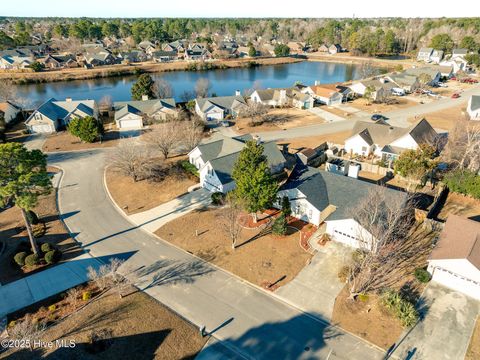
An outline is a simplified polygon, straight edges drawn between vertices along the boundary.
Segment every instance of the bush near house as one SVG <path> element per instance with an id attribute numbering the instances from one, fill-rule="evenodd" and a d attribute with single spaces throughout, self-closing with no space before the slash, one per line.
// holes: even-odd
<path id="1" fill-rule="evenodd" d="M 419 315 L 413 304 L 405 299 L 397 292 L 393 290 L 387 290 L 382 294 L 381 301 L 382 305 L 399 319 L 403 327 L 411 327 L 418 321 Z"/>
<path id="2" fill-rule="evenodd" d="M 180 164 L 183 169 L 187 172 L 197 177 L 199 177 L 199 174 L 197 168 L 192 164 L 188 161 L 181 161 Z"/>
<path id="3" fill-rule="evenodd" d="M 287 232 L 287 223 L 286 216 L 282 213 L 281 215 L 276 218 L 272 226 L 272 233 L 278 235 L 285 235 Z"/>
<path id="4" fill-rule="evenodd" d="M 70 133 L 86 143 L 93 143 L 97 139 L 101 132 L 101 126 L 97 120 L 90 116 L 83 118 L 84 119 L 76 118 L 72 119 L 68 125 L 67 128 Z"/>
<path id="5" fill-rule="evenodd" d="M 14 260 L 16 264 L 20 266 L 24 266 L 25 264 L 25 258 L 27 257 L 27 253 L 25 252 L 19 252 L 14 256 Z"/>
<path id="6" fill-rule="evenodd" d="M 465 195 L 471 196 L 476 199 L 480 199 L 480 176 L 477 176 L 474 172 L 467 170 L 458 169 L 450 172 L 446 174 L 444 178 L 444 182 L 448 187 L 451 191 L 459 193 Z"/>
<path id="7" fill-rule="evenodd" d="M 29 267 L 31 267 L 36 265 L 39 263 L 39 259 L 38 255 L 34 254 L 29 254 L 25 259 L 25 265 Z"/>
<path id="8" fill-rule="evenodd" d="M 60 252 L 59 252 L 56 250 L 51 250 L 45 254 L 44 259 L 47 264 L 52 264 L 58 262 L 58 261 L 60 257 Z"/>
<path id="9" fill-rule="evenodd" d="M 41 246 L 41 251 L 44 253 L 50 252 L 52 250 L 52 246 L 48 243 L 43 243 Z"/>
<path id="10" fill-rule="evenodd" d="M 221 205 L 223 204 L 225 199 L 225 195 L 221 192 L 214 192 L 211 196 L 211 200 L 213 205 Z"/>
<path id="11" fill-rule="evenodd" d="M 417 268 L 414 273 L 415 277 L 418 281 L 422 283 L 426 283 L 430 281 L 431 280 L 431 276 L 429 272 L 426 269 L 422 268 Z"/>

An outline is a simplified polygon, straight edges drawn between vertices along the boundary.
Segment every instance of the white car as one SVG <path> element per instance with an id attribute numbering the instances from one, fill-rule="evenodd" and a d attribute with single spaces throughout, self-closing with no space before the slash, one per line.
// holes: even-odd
<path id="1" fill-rule="evenodd" d="M 401 88 L 392 88 L 391 91 L 393 95 L 400 96 L 404 96 L 405 94 L 405 90 Z"/>
<path id="2" fill-rule="evenodd" d="M 437 84 L 439 87 L 446 88 L 449 86 L 447 84 L 440 82 Z"/>

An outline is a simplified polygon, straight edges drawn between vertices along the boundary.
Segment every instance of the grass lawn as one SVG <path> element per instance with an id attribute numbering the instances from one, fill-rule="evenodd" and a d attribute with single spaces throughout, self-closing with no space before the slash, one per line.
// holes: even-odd
<path id="1" fill-rule="evenodd" d="M 221 224 L 221 218 L 222 208 L 209 208 L 196 210 L 168 223 L 155 232 L 160 237 L 214 264 L 231 272 L 252 283 L 261 286 L 272 283 L 284 276 L 287 276 L 278 285 L 283 285 L 294 278 L 311 258 L 310 254 L 303 250 L 300 244 L 300 236 L 298 230 L 285 236 L 277 236 L 270 234 L 256 237 L 261 230 L 257 229 L 242 229 L 236 250 L 232 250 L 230 237 Z M 198 230 L 199 237 L 195 236 Z"/>
<path id="2" fill-rule="evenodd" d="M 446 220 L 449 214 L 453 214 L 472 219 L 477 221 L 480 220 L 480 200 L 475 199 L 458 193 L 450 192 L 448 195 L 444 205 L 438 216 L 439 220 Z"/>
<path id="3" fill-rule="evenodd" d="M 438 129 L 449 130 L 453 129 L 457 120 L 463 118 L 466 107 L 465 103 L 460 100 L 462 99 L 456 99 L 459 100 L 459 104 L 453 107 L 445 109 L 440 111 L 429 113 L 420 114 L 415 117 L 409 118 L 408 121 L 413 124 L 423 117 L 425 117 L 432 126 L 433 127 Z"/>
<path id="4" fill-rule="evenodd" d="M 392 98 L 398 103 L 388 104 L 379 104 L 373 103 L 369 105 L 365 99 L 361 98 L 356 99 L 348 104 L 349 105 L 362 111 L 373 114 L 376 113 L 381 113 L 401 109 L 407 108 L 418 105 L 418 103 L 414 101 L 409 100 L 402 97 L 396 97 Z"/>
<path id="5" fill-rule="evenodd" d="M 262 125 L 252 126 L 249 123 L 251 118 L 240 118 L 236 120 L 235 129 L 238 132 L 242 134 L 279 130 L 324 123 L 324 119 L 308 111 L 295 108 L 285 108 L 281 109 L 273 109 L 269 110 L 266 120 Z"/>
<path id="6" fill-rule="evenodd" d="M 133 179 L 122 174 L 110 167 L 106 169 L 106 180 L 108 188 L 113 198 L 119 207 L 123 209 L 128 214 L 133 214 L 151 209 L 161 204 L 169 201 L 187 192 L 189 187 L 200 181 L 184 170 L 178 163 L 187 159 L 184 156 L 167 159 L 167 162 L 172 164 L 172 168 L 169 172 L 165 179 L 159 182 L 146 180 L 141 180 L 134 183 Z"/>
<path id="7" fill-rule="evenodd" d="M 301 137 L 293 139 L 278 140 L 277 143 L 288 143 L 290 149 L 314 148 L 318 146 L 324 142 L 330 142 L 336 144 L 343 144 L 346 138 L 351 137 L 351 131 L 345 131 L 334 133 L 321 135 L 306 137 Z"/>
<path id="8" fill-rule="evenodd" d="M 470 342 L 465 358 L 465 360 L 475 360 L 480 359 L 480 320 L 477 318 L 476 324 Z"/>
<path id="9" fill-rule="evenodd" d="M 30 272 L 39 270 L 41 269 L 22 270 L 13 260 L 13 256 L 20 251 L 19 245 L 30 249 L 28 237 L 21 212 L 17 207 L 12 207 L 0 212 L 0 249 L 3 241 L 5 245 L 5 249 L 2 255 L 0 255 L 0 283 L 4 284 L 18 279 Z M 45 223 L 46 229 L 46 234 L 36 240 L 39 243 L 49 243 L 62 252 L 62 261 L 78 256 L 81 252 L 77 244 L 71 237 L 58 216 L 58 211 L 56 205 L 56 195 L 54 190 L 51 194 L 41 197 L 37 206 L 34 210 L 40 221 Z"/>
<path id="10" fill-rule="evenodd" d="M 74 340 L 76 344 L 75 348 L 36 349 L 32 352 L 28 350 L 13 352 L 9 351 L 0 355 L 0 358 L 18 359 L 47 358 L 94 359 L 193 359 L 202 348 L 208 339 L 201 337 L 198 329 L 175 314 L 144 293 L 138 292 L 120 299 L 116 293 L 107 293 L 103 296 L 94 300 L 84 308 L 47 329 L 41 336 L 43 341 L 67 340 Z M 89 343 L 92 331 L 106 333 L 103 350 L 99 346 L 95 348 Z M 57 311 L 61 311 L 61 305 L 57 305 Z"/>
<path id="11" fill-rule="evenodd" d="M 78 138 L 72 135 L 67 131 L 62 131 L 52 134 L 48 136 L 45 142 L 42 150 L 45 152 L 68 151 L 77 150 L 82 150 L 95 148 L 99 148 L 112 147 L 117 145 L 118 143 L 120 132 L 112 130 L 105 132 L 102 142 L 86 143 L 83 142 Z"/>

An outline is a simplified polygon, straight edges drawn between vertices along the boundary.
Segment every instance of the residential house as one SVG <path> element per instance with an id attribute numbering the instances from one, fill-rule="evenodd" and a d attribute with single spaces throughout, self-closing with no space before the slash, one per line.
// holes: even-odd
<path id="1" fill-rule="evenodd" d="M 431 61 L 431 57 L 433 53 L 434 49 L 432 48 L 431 48 L 424 47 L 420 49 L 417 55 L 417 61 L 422 61 L 427 62 Z"/>
<path id="2" fill-rule="evenodd" d="M 131 50 L 133 51 L 126 52 L 122 52 L 117 55 L 117 57 L 121 62 L 134 63 L 146 61 L 148 58 L 147 54 L 140 50 Z"/>
<path id="3" fill-rule="evenodd" d="M 329 172 L 297 164 L 287 182 L 281 186 L 277 198 L 281 199 L 286 196 L 290 201 L 293 216 L 299 219 L 317 226 L 325 223 L 325 232 L 334 240 L 355 248 L 370 248 L 373 237 L 357 222 L 352 211 L 374 187 L 378 185 Z M 406 194 L 386 187 L 385 192 L 387 199 L 406 199 Z M 282 206 L 278 201 L 274 206 L 279 207 Z"/>
<path id="4" fill-rule="evenodd" d="M 287 89 L 286 93 L 288 100 L 288 104 L 293 107 L 295 107 L 299 109 L 310 109 L 314 107 L 314 98 L 310 94 L 301 92 L 301 91 L 294 88 L 290 89 Z"/>
<path id="5" fill-rule="evenodd" d="M 452 54 L 451 59 L 460 58 L 466 59 L 465 58 L 465 56 L 469 53 L 468 50 L 468 49 L 461 48 L 457 48 L 452 50 Z"/>
<path id="6" fill-rule="evenodd" d="M 292 42 L 288 42 L 287 45 L 290 49 L 290 53 L 300 55 L 305 53 L 306 49 L 306 43 L 304 42 L 296 42 L 290 41 Z"/>
<path id="7" fill-rule="evenodd" d="M 138 44 L 138 48 L 146 54 L 150 56 L 151 54 L 157 50 L 155 44 L 149 41 L 143 41 Z"/>
<path id="8" fill-rule="evenodd" d="M 417 76 L 411 75 L 409 75 L 403 72 L 399 73 L 396 73 L 386 76 L 386 79 L 392 83 L 397 87 L 404 90 L 407 93 L 411 93 L 415 91 L 416 89 L 420 87 L 420 84 L 418 80 Z"/>
<path id="9" fill-rule="evenodd" d="M 245 146 L 246 142 L 253 139 L 251 135 L 245 135 L 232 138 L 220 135 L 220 139 L 200 144 L 188 154 L 190 163 L 194 165 L 199 171 L 201 185 L 208 190 L 214 192 L 219 191 L 225 193 L 234 189 L 235 185 L 232 176 L 233 167 L 241 151 Z M 275 142 L 268 142 L 263 144 L 264 148 L 264 154 L 266 157 L 272 174 L 282 173 L 286 165 L 286 161 L 282 153 L 278 148 Z"/>
<path id="10" fill-rule="evenodd" d="M 97 103 L 93 100 L 80 100 L 76 101 L 68 98 L 64 101 L 58 101 L 53 98 L 50 98 L 37 108 L 28 118 L 25 123 L 28 130 L 32 133 L 50 133 L 55 132 L 61 128 L 67 126 L 71 119 L 76 118 L 80 118 L 81 119 L 90 116 L 98 120 L 98 110 Z"/>
<path id="11" fill-rule="evenodd" d="M 201 118 L 209 122 L 212 121 L 222 121 L 228 116 L 235 118 L 247 105 L 244 99 L 241 95 L 236 95 L 234 96 L 215 97 L 205 98 L 197 98 L 195 101 L 195 111 Z"/>
<path id="12" fill-rule="evenodd" d="M 453 71 L 453 75 L 460 71 L 466 71 L 468 67 L 468 62 L 462 57 L 457 57 L 453 58 L 451 57 L 450 59 L 442 61 L 439 65 L 441 66 L 445 66 L 452 67 Z"/>
<path id="13" fill-rule="evenodd" d="M 371 97 L 373 101 L 380 101 L 391 94 L 391 89 L 395 87 L 396 85 L 392 83 L 384 80 L 386 79 L 378 80 L 375 79 L 371 80 L 364 80 L 356 82 L 349 86 L 349 87 L 356 96 L 364 96 L 368 88 L 372 88 Z"/>
<path id="14" fill-rule="evenodd" d="M 342 101 L 345 102 L 354 98 L 354 94 L 352 90 L 351 90 L 349 86 L 340 84 L 339 83 L 335 83 L 333 84 L 322 84 L 321 87 L 327 89 L 338 92 L 342 95 Z M 320 85 L 317 81 L 315 85 Z"/>
<path id="15" fill-rule="evenodd" d="M 175 101 L 172 97 L 171 99 L 153 99 L 149 100 L 147 99 L 138 101 L 114 102 L 115 117 L 114 115 L 116 126 L 121 130 L 126 129 L 141 129 L 145 124 L 145 120 L 150 120 L 148 119 L 159 121 L 167 120 L 169 118 L 174 118 L 178 116 L 178 110 L 177 110 Z"/>
<path id="16" fill-rule="evenodd" d="M 329 46 L 328 51 L 330 54 L 334 54 L 342 52 L 342 48 L 341 45 L 337 44 L 333 44 Z"/>
<path id="17" fill-rule="evenodd" d="M 185 51 L 185 59 L 187 60 L 196 61 L 201 60 L 201 61 L 210 59 L 212 56 L 210 52 L 203 45 L 199 44 L 195 44 L 191 46 Z"/>
<path id="18" fill-rule="evenodd" d="M 110 51 L 102 47 L 96 46 L 98 47 L 88 47 L 82 55 L 80 59 L 84 64 L 93 67 L 97 66 L 110 65 L 117 63 L 117 58 L 114 57 Z"/>
<path id="19" fill-rule="evenodd" d="M 261 46 L 261 50 L 260 51 L 262 56 L 276 56 L 275 53 L 274 49 L 275 49 L 273 45 L 268 43 L 266 43 Z"/>
<path id="20" fill-rule="evenodd" d="M 261 103 L 265 105 L 274 107 L 285 106 L 288 104 L 287 93 L 287 89 L 258 89 L 253 92 L 250 96 L 250 100 L 254 102 Z"/>
<path id="21" fill-rule="evenodd" d="M 430 77 L 431 81 L 428 82 L 428 85 L 432 86 L 440 82 L 442 76 L 441 73 L 440 69 L 438 67 L 430 66 L 424 66 L 426 67 L 411 68 L 403 71 L 404 75 L 416 76 L 419 80 L 420 82 L 420 76 L 424 75 L 428 75 Z"/>
<path id="22" fill-rule="evenodd" d="M 442 60 L 444 56 L 444 51 L 442 50 L 433 50 L 432 55 L 431 53 L 430 60 L 434 63 L 439 64 Z"/>
<path id="23" fill-rule="evenodd" d="M 469 114 L 470 120 L 480 120 L 480 95 L 472 95 L 468 101 L 467 108 L 467 113 Z"/>
<path id="24" fill-rule="evenodd" d="M 49 54 L 44 58 L 43 63 L 45 67 L 45 68 L 50 69 L 71 68 L 78 67 L 78 64 L 74 56 L 70 54 L 62 55 L 51 55 Z"/>
<path id="25" fill-rule="evenodd" d="M 319 46 L 318 51 L 319 52 L 328 53 L 329 51 L 329 47 L 327 45 L 323 44 Z"/>
<path id="26" fill-rule="evenodd" d="M 326 150 L 329 148 L 326 142 L 325 142 L 315 148 L 307 148 L 303 149 L 295 154 L 298 159 L 303 165 L 314 166 L 319 166 L 327 160 Z"/>
<path id="27" fill-rule="evenodd" d="M 343 95 L 338 91 L 323 86 L 315 85 L 314 86 L 310 86 L 306 88 L 302 91 L 309 94 L 318 102 L 329 106 L 332 105 L 337 105 L 342 103 L 343 99 Z"/>
<path id="28" fill-rule="evenodd" d="M 395 160 L 405 149 L 417 149 L 420 145 L 425 144 L 435 146 L 435 143 L 438 138 L 438 134 L 428 122 L 425 118 L 408 128 L 393 127 L 382 120 L 375 123 L 361 121 L 357 121 L 352 131 L 352 136 L 346 139 L 344 147 L 346 153 L 355 154 L 366 156 L 372 154 L 387 160 Z"/>
<path id="29" fill-rule="evenodd" d="M 480 301 L 480 223 L 476 221 L 458 216 L 450 213 L 439 238 L 428 260 L 428 271 L 431 273 L 433 281 L 454 290 L 465 294 Z"/>
<path id="30" fill-rule="evenodd" d="M 156 62 L 167 62 L 175 60 L 179 59 L 178 58 L 178 54 L 176 51 L 172 51 L 158 50 L 160 51 L 156 51 L 151 54 L 152 59 Z"/>
<path id="31" fill-rule="evenodd" d="M 7 124 L 17 119 L 22 110 L 20 106 L 16 105 L 10 101 L 6 101 L 4 102 L 0 102 L 0 111 L 1 111 L 6 124 Z"/>
<path id="32" fill-rule="evenodd" d="M 5 56 L 0 57 L 0 69 L 10 70 L 13 69 L 23 69 L 27 68 L 31 65 L 33 61 L 31 57 L 21 56 L 3 55 Z"/>

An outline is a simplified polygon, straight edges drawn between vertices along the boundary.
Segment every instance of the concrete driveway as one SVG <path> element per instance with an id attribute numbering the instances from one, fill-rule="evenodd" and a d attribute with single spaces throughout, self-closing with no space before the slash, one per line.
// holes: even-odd
<path id="1" fill-rule="evenodd" d="M 351 257 L 352 250 L 341 244 L 333 242 L 329 242 L 326 246 L 320 247 L 318 252 L 313 257 L 311 263 L 304 268 L 294 279 L 287 284 L 279 288 L 276 292 L 277 295 L 300 308 L 304 311 L 321 314 L 326 319 L 331 319 L 335 300 L 341 290 L 346 285 L 340 282 L 337 275 L 339 271 L 344 264 L 346 259 Z"/>
<path id="2" fill-rule="evenodd" d="M 333 122 L 343 121 L 347 119 L 340 116 L 334 114 L 322 109 L 321 107 L 315 107 L 307 110 L 309 111 L 309 112 L 314 114 L 324 119 L 325 119 L 325 121 L 330 123 Z"/>
<path id="3" fill-rule="evenodd" d="M 394 354 L 403 360 L 409 353 L 414 355 L 411 359 L 420 360 L 457 360 L 464 359 L 480 308 L 480 303 L 464 295 L 437 284 L 431 282 L 423 293 L 425 306 L 422 312 L 423 319 L 409 332 L 404 333 L 399 341 L 399 346 Z"/>

